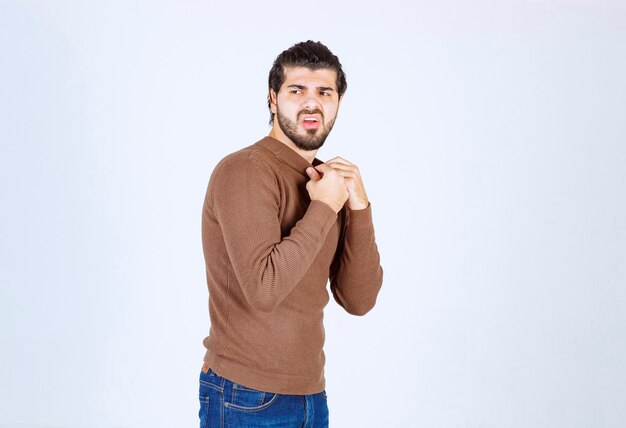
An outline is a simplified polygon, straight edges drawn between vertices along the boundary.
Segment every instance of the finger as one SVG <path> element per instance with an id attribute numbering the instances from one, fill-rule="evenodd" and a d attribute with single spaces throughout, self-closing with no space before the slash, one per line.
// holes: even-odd
<path id="1" fill-rule="evenodd" d="M 307 175 L 308 175 L 311 180 L 317 181 L 321 179 L 321 175 L 316 169 L 312 167 L 308 167 L 306 170 Z"/>
<path id="2" fill-rule="evenodd" d="M 332 168 L 342 170 L 352 171 L 356 172 L 357 170 L 358 169 L 354 166 L 332 162 L 330 163 L 325 163 Z"/>
<path id="3" fill-rule="evenodd" d="M 354 172 L 358 174 L 359 170 L 357 166 L 353 164 L 347 164 L 336 162 L 327 162 L 326 164 L 334 168 L 338 169 L 349 170 Z"/>
<path id="4" fill-rule="evenodd" d="M 351 166 L 354 165 L 345 159 L 338 156 L 336 156 L 325 163 L 328 163 L 335 162 Z"/>
<path id="5" fill-rule="evenodd" d="M 333 171 L 333 168 L 323 163 L 319 164 L 320 165 L 315 166 L 315 169 L 323 174 L 328 172 Z"/>
<path id="6" fill-rule="evenodd" d="M 357 174 L 352 171 L 348 170 L 344 170 L 336 169 L 335 170 L 340 176 L 348 178 L 356 178 L 357 176 Z"/>
<path id="7" fill-rule="evenodd" d="M 334 170 L 343 174 L 348 176 L 352 176 L 354 177 L 359 175 L 357 170 L 353 168 L 347 167 L 343 165 L 337 164 L 329 164 Z"/>

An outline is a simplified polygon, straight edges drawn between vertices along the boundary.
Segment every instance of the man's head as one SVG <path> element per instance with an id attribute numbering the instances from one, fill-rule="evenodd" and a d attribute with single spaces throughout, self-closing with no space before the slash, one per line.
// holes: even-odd
<path id="1" fill-rule="evenodd" d="M 270 122 L 278 132 L 283 134 L 298 147 L 305 150 L 315 150 L 321 147 L 334 124 L 340 101 L 347 88 L 346 77 L 338 58 L 322 43 L 307 41 L 295 45 L 281 53 L 276 59 L 269 75 L 269 85 L 268 104 L 271 114 Z M 277 126 L 273 121 L 277 119 Z"/>

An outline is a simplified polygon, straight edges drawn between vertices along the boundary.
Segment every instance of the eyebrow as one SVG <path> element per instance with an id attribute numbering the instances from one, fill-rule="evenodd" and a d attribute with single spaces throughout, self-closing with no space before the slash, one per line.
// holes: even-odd
<path id="1" fill-rule="evenodd" d="M 307 87 L 303 85 L 293 84 L 286 86 L 289 88 L 296 88 L 302 90 L 308 89 L 307 88 Z M 322 91 L 330 91 L 335 92 L 335 89 L 331 87 L 327 87 L 321 86 L 323 87 L 318 87 L 315 89 Z"/>

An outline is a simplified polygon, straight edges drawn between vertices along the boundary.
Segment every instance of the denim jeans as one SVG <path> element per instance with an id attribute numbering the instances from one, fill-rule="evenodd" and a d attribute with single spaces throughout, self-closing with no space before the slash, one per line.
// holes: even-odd
<path id="1" fill-rule="evenodd" d="M 263 427 L 308 428 L 328 428 L 328 414 L 327 399 L 325 391 L 317 394 L 307 395 L 289 395 L 270 393 L 251 389 L 221 377 L 210 369 L 205 373 L 201 370 L 199 391 L 200 409 L 199 413 L 200 421 L 200 428 L 240 428 Z"/>

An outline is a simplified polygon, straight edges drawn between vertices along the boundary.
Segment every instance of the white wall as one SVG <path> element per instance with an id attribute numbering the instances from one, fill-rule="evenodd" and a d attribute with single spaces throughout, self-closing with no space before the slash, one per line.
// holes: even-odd
<path id="1" fill-rule="evenodd" d="M 200 238 L 200 212 L 210 171 L 222 156 L 256 141 L 268 132 L 265 98 L 268 72 L 275 55 L 292 44 L 309 38 L 323 41 L 341 58 L 350 85 L 334 130 L 318 157 L 325 160 L 339 154 L 360 165 L 371 202 L 386 280 L 376 309 L 364 318 L 350 317 L 331 302 L 326 312 L 328 389 L 332 427 L 625 427 L 626 341 L 626 3 L 615 1 L 395 1 L 368 2 L 330 2 L 3 1 L 0 6 L 0 427 L 197 427 L 197 382 L 208 326 L 207 298 Z"/>

